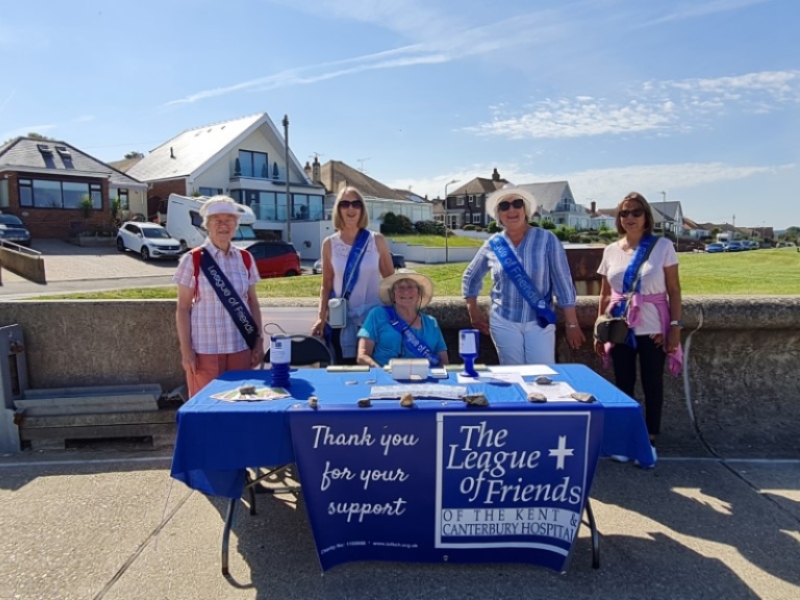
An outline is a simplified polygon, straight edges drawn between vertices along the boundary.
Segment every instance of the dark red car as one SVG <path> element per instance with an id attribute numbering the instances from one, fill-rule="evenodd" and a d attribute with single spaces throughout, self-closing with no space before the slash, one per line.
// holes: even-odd
<path id="1" fill-rule="evenodd" d="M 258 272 L 262 278 L 297 276 L 301 274 L 301 268 L 300 257 L 291 243 L 279 241 L 275 242 L 267 241 L 256 241 L 241 247 L 249 251 L 255 260 Z"/>

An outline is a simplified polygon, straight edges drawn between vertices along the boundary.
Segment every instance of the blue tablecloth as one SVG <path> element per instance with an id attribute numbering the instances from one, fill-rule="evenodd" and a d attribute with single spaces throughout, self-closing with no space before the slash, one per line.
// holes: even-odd
<path id="1" fill-rule="evenodd" d="M 230 402 L 212 399 L 211 395 L 249 384 L 271 385 L 270 371 L 236 371 L 223 374 L 180 408 L 177 414 L 177 433 L 171 475 L 191 487 L 207 494 L 232 498 L 240 497 L 244 488 L 246 468 L 274 466 L 295 462 L 289 422 L 289 408 L 316 395 L 320 404 L 348 404 L 357 411 L 356 400 L 369 396 L 372 385 L 389 385 L 397 383 L 385 371 L 330 373 L 321 369 L 292 370 L 290 391 L 293 398 L 256 402 Z M 640 405 L 586 366 L 571 364 L 552 365 L 557 374 L 551 379 L 568 383 L 577 391 L 592 393 L 603 405 L 605 417 L 601 455 L 625 455 L 648 467 L 654 462 Z M 551 410 L 562 403 L 532 404 L 527 402 L 520 386 L 476 384 L 469 386 L 470 391 L 485 391 L 492 407 L 508 403 L 523 404 L 530 410 Z M 417 403 L 421 409 L 438 409 L 443 401 L 423 401 Z M 447 410 L 467 410 L 460 401 L 449 401 Z M 439 382 L 456 384 L 456 375 L 451 373 L 449 379 Z M 374 405 L 380 410 L 381 401 L 374 401 Z"/>

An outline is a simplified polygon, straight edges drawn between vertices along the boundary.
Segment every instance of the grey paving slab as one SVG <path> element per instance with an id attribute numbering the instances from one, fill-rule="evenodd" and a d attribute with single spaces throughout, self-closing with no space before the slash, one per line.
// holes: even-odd
<path id="1" fill-rule="evenodd" d="M 602 461 L 591 497 L 601 533 L 601 570 L 592 570 L 588 531 L 583 527 L 573 564 L 565 576 L 527 565 L 447 565 L 364 563 L 342 565 L 321 575 L 301 495 L 258 496 L 259 512 L 255 517 L 240 509 L 231 540 L 231 579 L 224 578 L 219 572 L 219 553 L 225 503 L 191 491 L 168 477 L 169 455 L 148 452 L 76 451 L 56 453 L 27 453 L 0 459 L 0 598 L 195 599 L 465 599 L 698 598 L 790 600 L 800 597 L 800 462 L 723 464 L 713 461 L 665 460 L 653 471 Z"/>

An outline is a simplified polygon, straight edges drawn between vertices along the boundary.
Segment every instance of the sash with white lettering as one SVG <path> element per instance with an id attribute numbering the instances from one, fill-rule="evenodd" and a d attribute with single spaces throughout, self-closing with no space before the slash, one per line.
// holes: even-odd
<path id="1" fill-rule="evenodd" d="M 556 316 L 549 304 L 541 295 L 533 282 L 525 271 L 516 254 L 508 244 L 504 237 L 498 234 L 489 239 L 489 244 L 506 273 L 517 288 L 522 296 L 535 311 L 537 324 L 542 328 L 556 323 Z"/>
<path id="2" fill-rule="evenodd" d="M 401 334 L 406 348 L 416 357 L 427 359 L 432 366 L 438 366 L 441 360 L 439 356 L 432 351 L 428 346 L 417 337 L 410 327 L 396 312 L 393 307 L 384 306 L 390 325 Z"/>
<path id="3" fill-rule="evenodd" d="M 210 283 L 221 303 L 228 313 L 250 349 L 254 348 L 258 340 L 259 331 L 249 310 L 209 252 L 204 250 L 201 257 L 200 268 Z"/>

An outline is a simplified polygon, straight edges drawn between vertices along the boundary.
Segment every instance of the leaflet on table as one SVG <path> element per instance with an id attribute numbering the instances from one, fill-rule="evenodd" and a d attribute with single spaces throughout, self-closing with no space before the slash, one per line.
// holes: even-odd
<path id="1" fill-rule="evenodd" d="M 497 383 L 512 384 L 516 383 L 524 387 L 525 382 L 520 373 L 516 372 L 494 372 L 491 367 L 487 372 L 479 372 L 479 377 L 471 377 L 462 373 L 458 373 L 457 378 L 457 383 Z"/>
<path id="2" fill-rule="evenodd" d="M 499 374 L 504 373 L 516 373 L 522 376 L 554 375 L 558 373 L 548 366 L 541 364 L 535 364 L 533 365 L 501 365 L 489 366 L 488 369 L 490 372 Z"/>
<path id="3" fill-rule="evenodd" d="M 567 383 L 557 381 L 550 384 L 537 384 L 533 382 L 526 382 L 522 385 L 527 392 L 537 392 L 545 395 L 548 401 L 565 401 L 575 402 L 574 398 L 569 396 L 577 391 Z"/>
<path id="4" fill-rule="evenodd" d="M 411 394 L 414 398 L 421 399 L 429 398 L 434 399 L 458 400 L 468 392 L 466 386 L 455 386 L 436 384 L 400 384 L 396 385 L 390 385 L 372 386 L 370 396 L 371 399 L 396 399 L 400 398 L 406 394 Z"/>
<path id="5" fill-rule="evenodd" d="M 259 401 L 283 399 L 291 397 L 291 394 L 283 388 L 257 387 L 251 391 L 243 392 L 238 387 L 228 391 L 213 394 L 211 398 L 230 402 L 243 401 Z"/>

